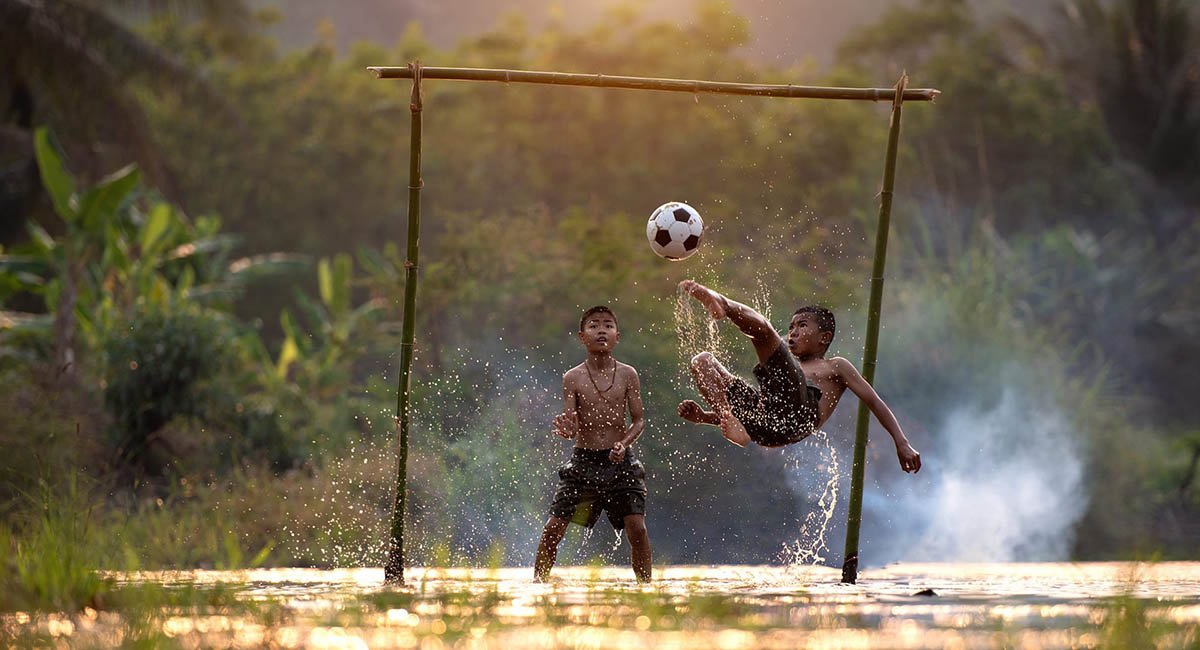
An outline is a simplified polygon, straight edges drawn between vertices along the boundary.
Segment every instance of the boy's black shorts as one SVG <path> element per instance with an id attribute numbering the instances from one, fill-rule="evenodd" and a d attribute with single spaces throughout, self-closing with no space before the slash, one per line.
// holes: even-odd
<path id="1" fill-rule="evenodd" d="M 807 384 L 798 360 L 787 348 L 786 343 L 782 342 L 766 362 L 756 365 L 753 372 L 761 388 L 756 389 L 740 378 L 735 378 L 727 388 L 727 394 L 734 415 L 743 425 L 754 442 L 767 447 L 776 447 L 798 442 L 814 432 L 821 392 L 819 388 Z"/>
<path id="2" fill-rule="evenodd" d="M 621 463 L 612 463 L 608 458 L 610 449 L 598 450 L 575 448 L 571 459 L 558 469 L 560 480 L 549 515 L 592 528 L 604 510 L 613 528 L 619 531 L 624 528 L 624 517 L 633 514 L 645 514 L 645 499 L 647 491 L 645 483 L 645 470 L 641 462 L 634 459 L 631 451 L 627 450 Z"/>

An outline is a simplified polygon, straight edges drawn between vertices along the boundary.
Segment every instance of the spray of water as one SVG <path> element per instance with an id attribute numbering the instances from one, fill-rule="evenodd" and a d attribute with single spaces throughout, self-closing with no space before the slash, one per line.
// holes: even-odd
<path id="1" fill-rule="evenodd" d="M 703 351 L 708 351 L 719 357 L 724 356 L 723 342 L 718 328 L 719 322 L 714 320 L 706 310 L 682 291 L 677 291 L 674 307 L 674 322 L 681 364 L 680 368 L 687 368 L 691 358 Z M 690 377 L 684 380 L 690 384 Z"/>
<path id="2" fill-rule="evenodd" d="M 829 560 L 830 550 L 827 541 L 838 502 L 839 483 L 842 479 L 837 453 L 826 432 L 818 431 L 804 441 L 785 450 L 788 487 L 800 502 L 806 504 L 810 508 L 801 522 L 795 540 L 785 544 L 779 556 L 780 560 L 788 566 L 823 565 Z M 814 503 L 811 495 L 818 495 Z"/>
<path id="3" fill-rule="evenodd" d="M 383 440 L 365 438 L 354 443 L 338 457 L 328 459 L 320 466 L 311 469 L 312 475 L 297 472 L 287 480 L 288 486 L 281 499 L 299 509 L 283 522 L 279 535 L 303 560 L 320 566 L 335 567 L 379 566 L 383 562 L 385 549 L 380 541 L 387 538 L 391 487 L 390 480 L 394 474 L 394 449 Z"/>

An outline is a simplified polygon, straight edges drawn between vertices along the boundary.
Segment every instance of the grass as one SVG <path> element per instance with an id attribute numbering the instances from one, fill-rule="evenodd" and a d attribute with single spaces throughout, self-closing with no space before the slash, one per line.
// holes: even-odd
<path id="1" fill-rule="evenodd" d="M 0 524 L 0 549 L 4 549 L 7 557 L 0 566 L 0 577 L 7 588 L 0 590 L 0 610 L 77 611 L 88 605 L 94 606 L 111 587 L 111 581 L 100 575 L 100 557 L 93 540 L 92 510 L 86 505 L 84 491 L 77 480 L 69 479 L 65 495 L 55 496 L 43 483 L 41 493 L 29 498 L 37 504 L 25 512 L 21 528 L 17 531 L 7 524 Z"/>
<path id="2" fill-rule="evenodd" d="M 1137 562 L 1130 565 L 1122 580 L 1122 593 L 1107 600 L 1101 615 L 1102 620 L 1098 632 L 1101 648 L 1184 648 L 1188 650 L 1200 650 L 1200 625 L 1178 626 L 1169 619 L 1170 603 L 1164 604 L 1153 599 L 1138 597 L 1138 593 L 1144 590 L 1148 581 L 1144 574 L 1145 569 L 1159 562 L 1156 558 L 1147 564 Z"/>

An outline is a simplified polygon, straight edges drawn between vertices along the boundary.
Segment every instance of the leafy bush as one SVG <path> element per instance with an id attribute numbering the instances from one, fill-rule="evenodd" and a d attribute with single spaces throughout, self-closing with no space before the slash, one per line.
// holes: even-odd
<path id="1" fill-rule="evenodd" d="M 156 433 L 175 417 L 204 415 L 211 399 L 212 382 L 221 377 L 229 362 L 228 331 L 222 319 L 197 308 L 178 306 L 171 310 L 149 307 L 134 314 L 106 340 L 104 352 L 106 363 L 104 398 L 114 422 L 113 442 L 121 457 L 135 464 L 143 464 L 148 460 Z"/>

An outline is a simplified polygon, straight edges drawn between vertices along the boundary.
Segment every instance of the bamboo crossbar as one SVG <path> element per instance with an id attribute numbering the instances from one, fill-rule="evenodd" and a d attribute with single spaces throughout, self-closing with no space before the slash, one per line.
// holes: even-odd
<path id="1" fill-rule="evenodd" d="M 894 101 L 895 88 L 855 88 L 760 84 L 574 73 L 476 68 L 432 67 L 421 66 L 422 79 L 441 79 L 525 83 L 683 92 L 692 93 L 711 93 L 774 97 L 882 101 Z M 412 79 L 412 67 L 384 66 L 373 66 L 368 68 L 381 79 Z M 903 101 L 934 101 L 941 92 L 935 89 L 905 89 L 902 93 Z"/>

